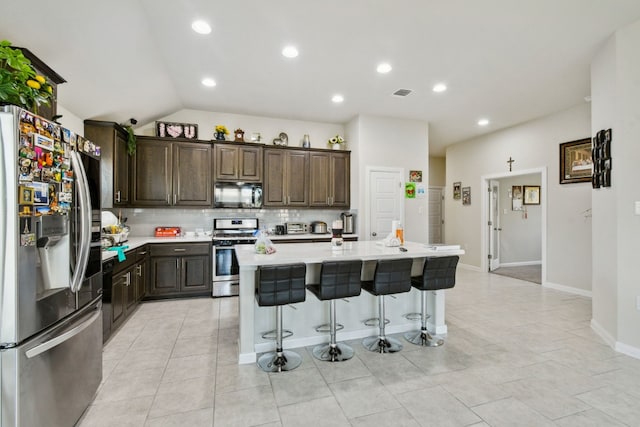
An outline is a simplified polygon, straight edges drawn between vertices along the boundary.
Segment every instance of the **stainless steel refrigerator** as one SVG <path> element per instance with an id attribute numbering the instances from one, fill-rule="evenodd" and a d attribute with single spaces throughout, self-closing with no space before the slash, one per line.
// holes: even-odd
<path id="1" fill-rule="evenodd" d="M 92 400 L 102 378 L 102 331 L 101 302 L 102 284 L 100 246 L 100 175 L 99 148 L 80 136 L 32 113 L 14 106 L 2 106 L 0 110 L 0 412 L 0 427 L 54 426 L 69 427 L 75 424 Z"/>

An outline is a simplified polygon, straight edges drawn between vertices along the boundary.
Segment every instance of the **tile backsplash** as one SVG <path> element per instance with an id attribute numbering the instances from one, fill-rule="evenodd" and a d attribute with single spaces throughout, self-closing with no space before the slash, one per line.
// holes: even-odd
<path id="1" fill-rule="evenodd" d="M 152 236 L 156 226 L 180 226 L 183 231 L 195 231 L 196 229 L 211 230 L 214 218 L 226 218 L 230 217 L 251 218 L 255 217 L 259 219 L 260 228 L 265 228 L 271 231 L 275 226 L 287 222 L 299 222 L 310 223 L 314 221 L 325 221 L 330 228 L 333 221 L 340 218 L 341 210 L 276 209 L 169 209 L 147 208 L 123 208 L 121 209 L 109 209 L 115 214 L 127 219 L 126 224 L 131 227 L 130 235 L 138 237 Z M 353 214 L 357 210 L 351 210 Z"/>

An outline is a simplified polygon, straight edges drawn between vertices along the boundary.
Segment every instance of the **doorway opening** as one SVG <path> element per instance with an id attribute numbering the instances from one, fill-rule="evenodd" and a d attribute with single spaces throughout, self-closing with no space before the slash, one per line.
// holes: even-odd
<path id="1" fill-rule="evenodd" d="M 547 194 L 547 174 L 546 167 L 487 175 L 481 177 L 481 184 L 487 196 L 482 198 L 481 217 L 482 224 L 481 255 L 481 271 L 493 272 L 541 284 L 546 283 L 546 240 L 547 216 L 546 212 Z M 537 200 L 523 200 L 525 188 L 539 190 Z"/>

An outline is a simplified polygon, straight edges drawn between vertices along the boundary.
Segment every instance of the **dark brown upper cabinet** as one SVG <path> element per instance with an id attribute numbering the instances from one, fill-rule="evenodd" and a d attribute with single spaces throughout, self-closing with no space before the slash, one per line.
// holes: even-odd
<path id="1" fill-rule="evenodd" d="M 283 149 L 270 148 L 264 150 L 264 184 L 263 201 L 265 207 L 309 207 L 309 152 L 305 150 Z"/>
<path id="2" fill-rule="evenodd" d="M 110 208 L 118 206 L 126 206 L 131 203 L 130 192 L 130 157 L 127 152 L 127 132 L 123 127 L 114 122 L 110 122 L 90 120 L 84 120 L 84 136 L 101 147 L 101 208 Z"/>
<path id="3" fill-rule="evenodd" d="M 160 138 L 138 137 L 136 152 L 133 159 L 133 205 L 162 207 L 173 206 L 212 206 L 211 144 L 206 143 L 175 142 Z"/>
<path id="4" fill-rule="evenodd" d="M 310 173 L 309 207 L 315 207 L 346 208 L 350 207 L 350 153 L 346 152 L 320 152 L 314 151 L 309 153 Z"/>
<path id="5" fill-rule="evenodd" d="M 215 177 L 216 181 L 234 181 L 261 182 L 263 179 L 262 172 L 263 156 L 262 158 L 263 151 L 261 146 L 255 146 L 243 144 L 223 143 L 217 143 L 214 145 Z"/>

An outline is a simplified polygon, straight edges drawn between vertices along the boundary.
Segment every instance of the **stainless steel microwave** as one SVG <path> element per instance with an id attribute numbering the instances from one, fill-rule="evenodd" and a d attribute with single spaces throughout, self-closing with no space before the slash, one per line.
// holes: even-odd
<path id="1" fill-rule="evenodd" d="M 214 208 L 262 208 L 262 185 L 259 183 L 246 183 L 224 182 L 219 182 L 215 184 L 214 193 Z"/>

